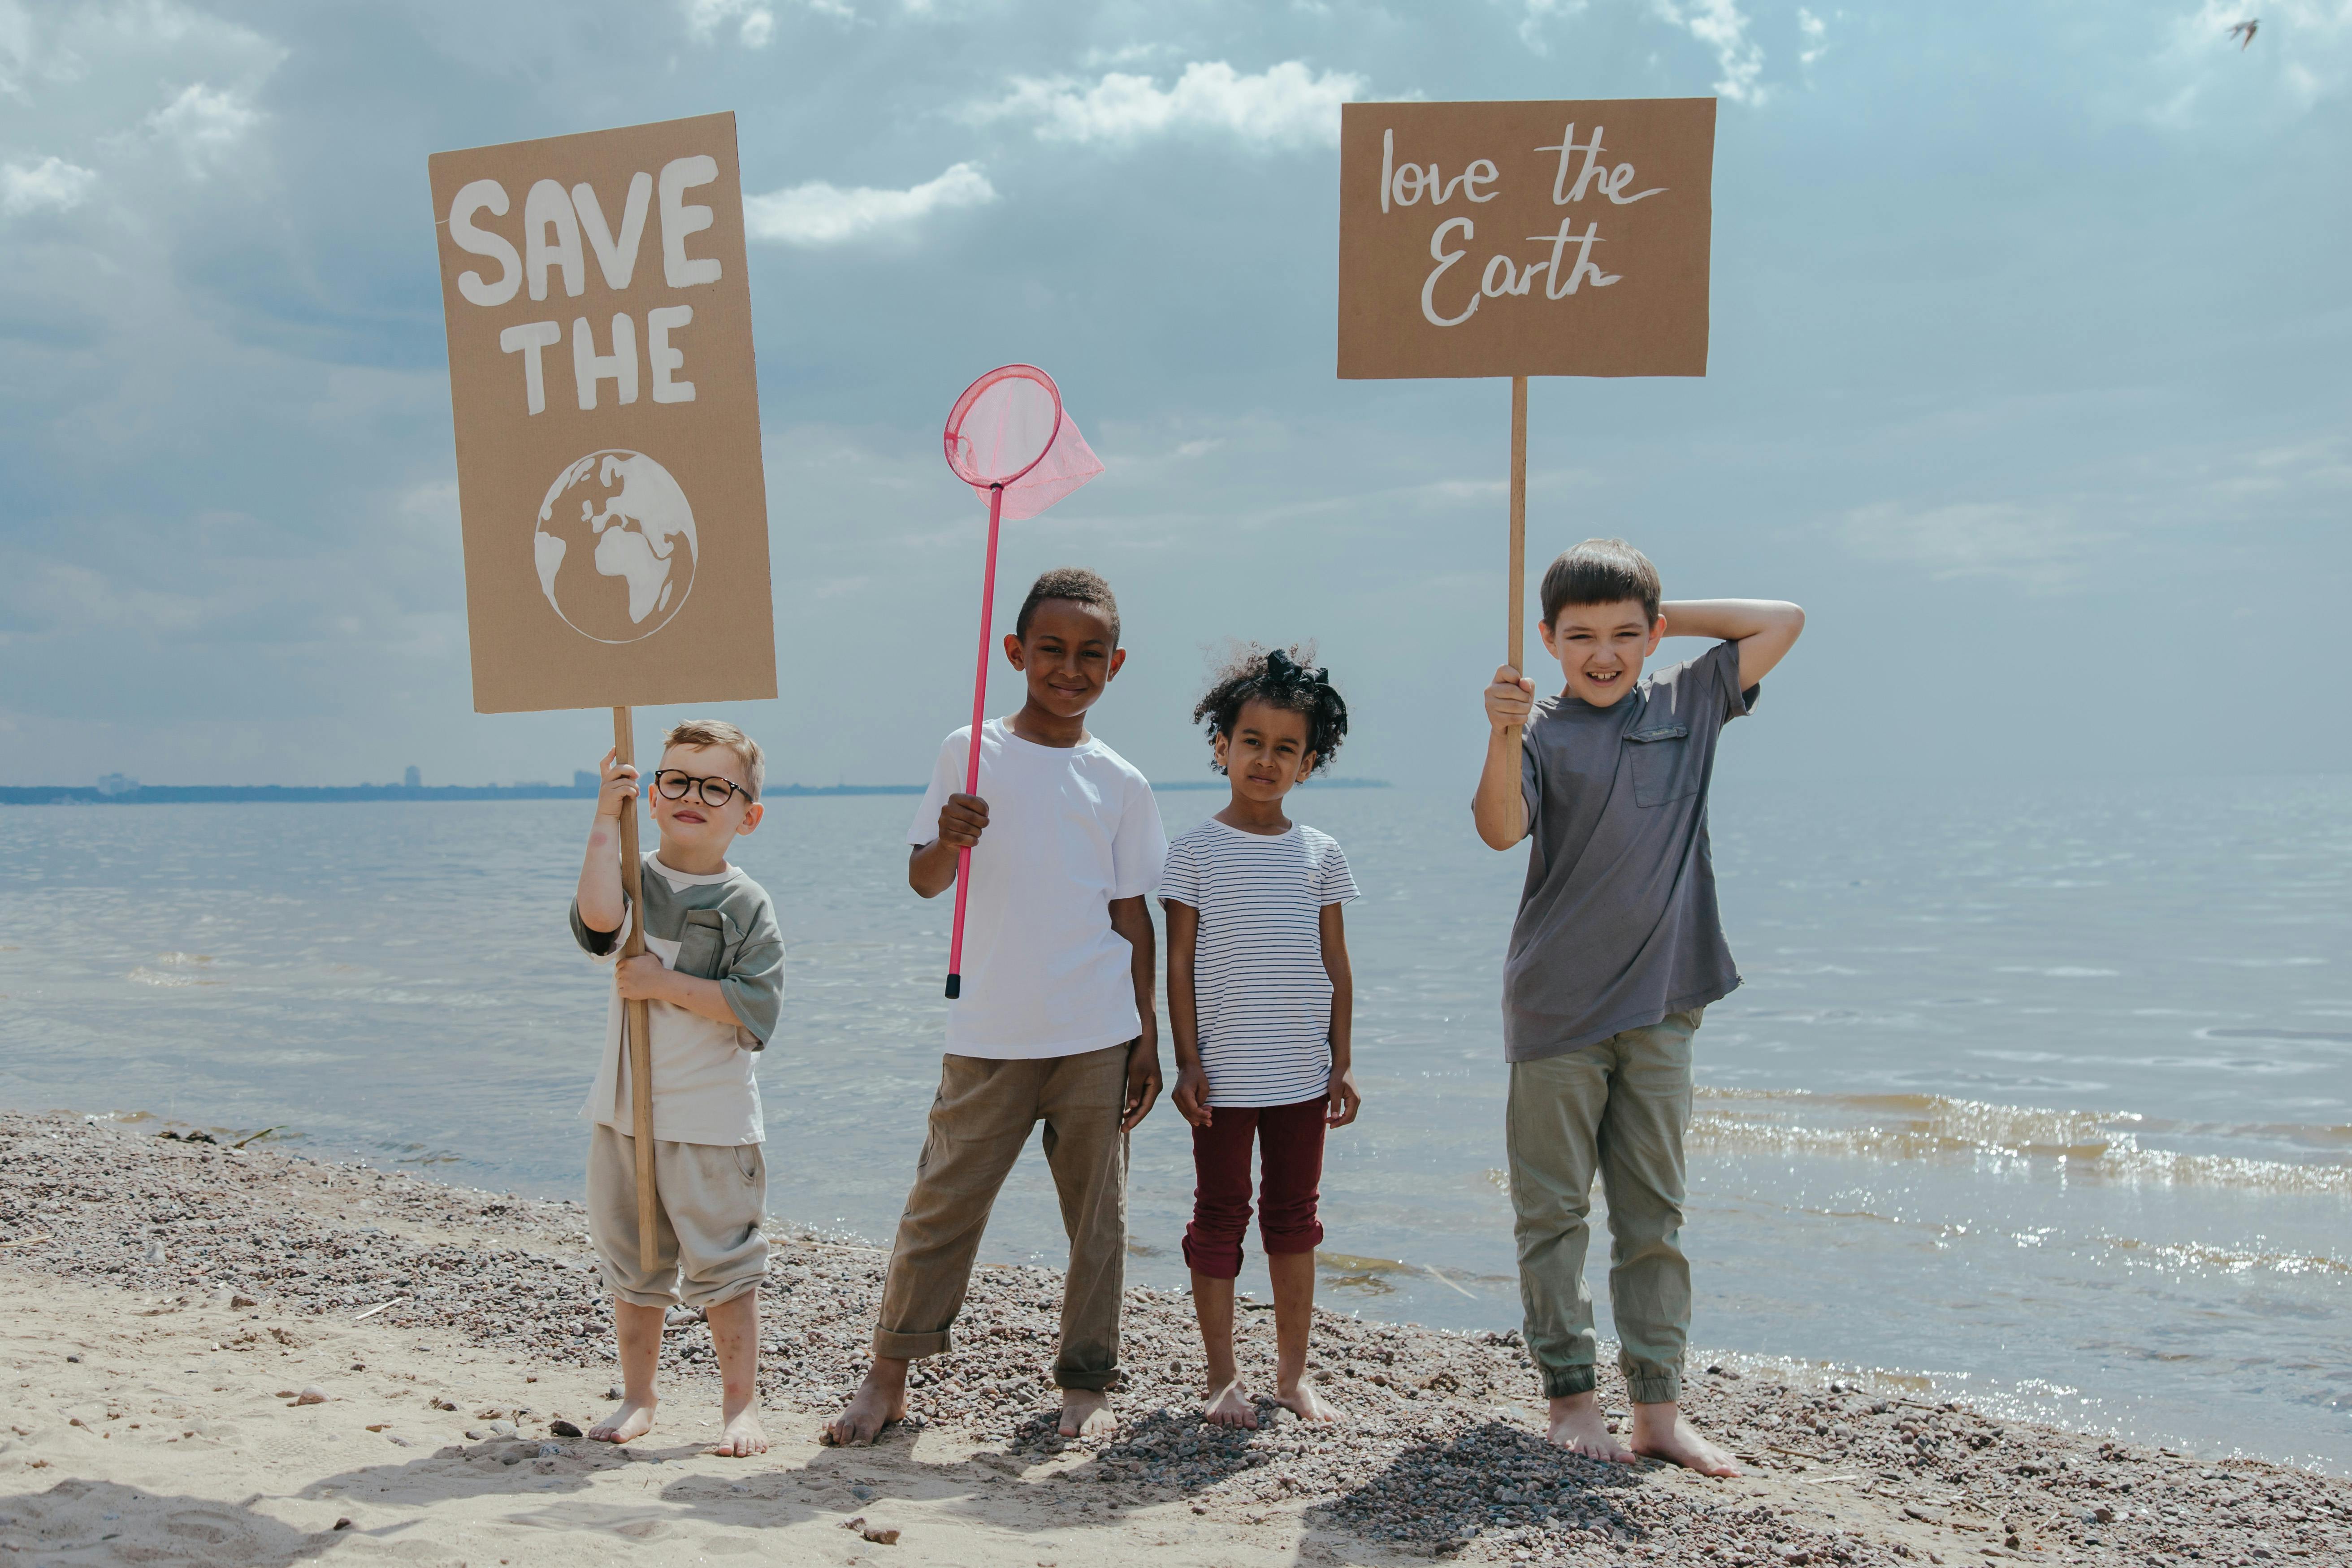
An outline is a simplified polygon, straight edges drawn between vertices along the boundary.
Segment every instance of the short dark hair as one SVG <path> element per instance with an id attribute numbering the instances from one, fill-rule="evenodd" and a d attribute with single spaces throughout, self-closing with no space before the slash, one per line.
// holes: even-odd
<path id="1" fill-rule="evenodd" d="M 1541 601 L 1546 626 L 1555 626 L 1559 610 L 1570 605 L 1591 605 L 1637 600 L 1643 604 L 1647 620 L 1654 623 L 1660 612 L 1662 587 L 1656 568 L 1643 553 L 1620 538 L 1593 538 L 1559 555 L 1548 568 L 1541 583 Z"/>
<path id="2" fill-rule="evenodd" d="M 1025 638 L 1038 605 L 1045 600 L 1061 599 L 1097 608 L 1109 619 L 1112 647 L 1119 647 L 1120 621 L 1115 595 L 1105 579 L 1091 570 L 1076 567 L 1064 567 L 1048 570 L 1038 576 L 1027 593 L 1016 617 L 1015 636 Z"/>
<path id="3" fill-rule="evenodd" d="M 1317 759 L 1313 772 L 1324 772 L 1342 742 L 1348 729 L 1348 709 L 1339 693 L 1329 684 L 1327 669 L 1310 664 L 1317 648 L 1311 642 L 1272 650 L 1255 643 L 1236 646 L 1193 710 L 1193 722 L 1206 721 L 1209 739 L 1233 734 L 1245 703 L 1254 700 L 1306 716 L 1308 732 L 1307 748 Z"/>

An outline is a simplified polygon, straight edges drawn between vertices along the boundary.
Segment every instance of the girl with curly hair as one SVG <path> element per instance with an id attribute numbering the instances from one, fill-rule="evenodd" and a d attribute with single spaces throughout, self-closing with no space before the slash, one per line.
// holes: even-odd
<path id="1" fill-rule="evenodd" d="M 1325 1236 L 1317 1211 L 1325 1131 L 1354 1121 L 1361 1105 L 1350 1061 L 1351 986 L 1341 907 L 1358 895 L 1344 856 L 1332 837 L 1285 816 L 1285 796 L 1330 761 L 1347 733 L 1347 707 L 1307 647 L 1274 650 L 1249 644 L 1223 668 L 1192 713 L 1207 729 L 1214 768 L 1230 779 L 1230 804 L 1171 846 L 1160 891 L 1168 918 L 1169 1002 L 1179 1072 L 1171 1100 L 1192 1126 L 1197 1181 L 1194 1215 L 1182 1241 L 1207 1361 L 1207 1420 L 1254 1428 L 1259 1414 L 1239 1379 L 1234 1350 L 1234 1290 L 1250 1211 L 1252 1144 L 1260 1155 L 1259 1226 L 1273 1283 L 1277 1332 L 1276 1403 L 1312 1421 L 1332 1414 L 1304 1378 L 1315 1287 L 1315 1249 Z"/>

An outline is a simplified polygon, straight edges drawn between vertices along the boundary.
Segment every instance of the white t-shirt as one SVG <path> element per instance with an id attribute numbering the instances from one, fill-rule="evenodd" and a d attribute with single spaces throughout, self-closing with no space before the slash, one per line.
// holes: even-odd
<path id="1" fill-rule="evenodd" d="M 1132 945 L 1110 927 L 1107 907 L 1114 900 L 1150 896 L 1158 885 L 1167 845 L 1157 803 L 1144 775 L 1097 739 L 1066 749 L 1021 740 L 999 719 L 982 726 L 979 795 L 989 805 L 989 825 L 971 852 L 960 997 L 948 1004 L 947 1052 L 1000 1060 L 1075 1055 L 1128 1042 L 1142 1032 L 1132 982 Z M 940 814 L 950 795 L 964 792 L 969 727 L 948 736 L 908 837 L 916 847 L 936 840 Z"/>
<path id="2" fill-rule="evenodd" d="M 1170 847 L 1160 895 L 1199 911 L 1192 980 L 1199 1048 L 1209 1083 L 1208 1106 L 1243 1108 L 1295 1104 L 1327 1092 L 1329 1076 L 1329 1034 L 1333 987 L 1323 963 L 1319 922 L 1321 908 L 1359 897 L 1344 856 L 1331 837 L 1301 824 L 1276 837 L 1248 833 L 1211 817 L 1176 840 Z"/>

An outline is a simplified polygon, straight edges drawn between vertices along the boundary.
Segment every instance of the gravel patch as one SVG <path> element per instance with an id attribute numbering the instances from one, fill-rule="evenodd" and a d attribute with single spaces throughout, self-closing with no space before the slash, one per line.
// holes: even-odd
<path id="1" fill-rule="evenodd" d="M 1542 1442 L 1538 1386 L 1516 1333 L 1462 1334 L 1320 1314 L 1314 1372 L 1341 1423 L 1305 1425 L 1262 1398 L 1259 1431 L 1228 1431 L 1198 1421 L 1198 1345 L 1185 1296 L 1130 1289 L 1118 1406 L 1127 1424 L 1108 1440 L 1067 1442 L 1055 1436 L 1050 1373 L 1061 1281 L 1052 1269 L 992 1266 L 977 1271 L 952 1353 L 917 1366 L 909 1428 L 934 1426 L 995 1447 L 981 1458 L 1098 1515 L 1189 1502 L 1193 1511 L 1247 1521 L 1282 1512 L 1365 1555 L 1538 1563 L 1689 1563 L 1740 1568 L 2001 1561 L 2273 1565 L 2352 1563 L 2352 1482 L 2256 1460 L 2211 1461 L 1985 1415 L 1897 1376 L 1724 1357 L 1691 1375 L 1685 1406 L 1703 1430 L 1743 1457 L 1748 1478 L 1711 1483 L 1656 1466 L 1612 1467 L 1566 1456 Z M 277 1349 L 305 1315 L 367 1324 L 373 1331 L 453 1331 L 504 1354 L 556 1367 L 611 1368 L 611 1318 L 576 1205 L 450 1187 L 412 1174 L 311 1160 L 258 1142 L 243 1148 L 157 1134 L 158 1122 L 0 1112 L 0 1266 L 292 1316 L 295 1327 L 250 1328 L 229 1348 Z M 762 1300 L 761 1384 L 772 1427 L 832 1414 L 865 1370 L 886 1255 L 852 1243 L 778 1225 L 776 1263 Z M 1273 1313 L 1246 1300 L 1236 1330 L 1245 1381 L 1272 1387 Z M 665 1376 L 704 1382 L 715 1375 L 707 1330 L 688 1320 L 667 1337 Z M 1604 1405 L 1622 1412 L 1625 1391 L 1612 1372 L 1601 1384 Z"/>

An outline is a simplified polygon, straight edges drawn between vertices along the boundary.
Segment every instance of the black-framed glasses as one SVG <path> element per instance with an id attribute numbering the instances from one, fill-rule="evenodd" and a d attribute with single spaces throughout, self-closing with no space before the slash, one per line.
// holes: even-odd
<path id="1" fill-rule="evenodd" d="M 656 772 L 653 781 L 655 787 L 665 799 L 681 802 L 692 793 L 706 805 L 714 808 L 724 808 L 738 793 L 749 799 L 754 798 L 751 791 L 723 777 L 690 775 L 678 769 L 662 769 Z"/>

